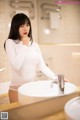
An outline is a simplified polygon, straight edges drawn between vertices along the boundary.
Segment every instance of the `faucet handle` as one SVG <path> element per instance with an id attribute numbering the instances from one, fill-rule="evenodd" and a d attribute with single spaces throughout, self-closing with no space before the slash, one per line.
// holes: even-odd
<path id="1" fill-rule="evenodd" d="M 51 89 L 53 87 L 54 83 L 58 84 L 58 79 L 57 75 L 55 75 L 53 80 L 52 81 L 50 85 Z"/>

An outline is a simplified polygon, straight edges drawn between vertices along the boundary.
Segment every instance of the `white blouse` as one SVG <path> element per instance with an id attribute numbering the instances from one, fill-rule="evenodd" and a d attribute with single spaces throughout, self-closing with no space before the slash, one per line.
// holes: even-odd
<path id="1" fill-rule="evenodd" d="M 13 86 L 18 86 L 23 84 L 27 82 L 34 81 L 36 80 L 36 72 L 37 68 L 43 73 L 51 79 L 55 79 L 55 75 L 46 65 L 42 57 L 40 49 L 37 43 L 35 42 L 31 43 L 33 44 L 29 46 L 23 45 L 22 41 L 18 42 L 20 43 L 15 43 L 13 40 L 9 39 L 6 42 L 6 51 L 9 62 L 12 69 L 12 78 L 10 86 L 11 90 L 12 89 L 16 89 L 16 87 L 11 88 Z"/>

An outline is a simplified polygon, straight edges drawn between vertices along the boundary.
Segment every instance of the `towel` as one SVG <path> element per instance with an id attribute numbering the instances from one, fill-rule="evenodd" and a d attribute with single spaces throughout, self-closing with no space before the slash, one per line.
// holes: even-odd
<path id="1" fill-rule="evenodd" d="M 59 14 L 58 12 L 50 12 L 50 28 L 53 29 L 57 29 L 59 26 L 60 19 Z"/>

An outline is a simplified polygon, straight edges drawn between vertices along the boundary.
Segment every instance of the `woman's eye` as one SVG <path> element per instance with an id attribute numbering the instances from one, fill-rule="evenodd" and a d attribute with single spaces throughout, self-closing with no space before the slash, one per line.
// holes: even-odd
<path id="1" fill-rule="evenodd" d="M 30 24 L 26 24 L 27 28 L 29 25 Z"/>
<path id="2" fill-rule="evenodd" d="M 25 27 L 25 26 L 26 25 L 26 28 L 27 26 L 28 28 L 29 24 L 25 24 L 25 25 L 21 25 L 19 26 L 21 27 Z"/>
<path id="3" fill-rule="evenodd" d="M 20 25 L 20 27 L 24 27 L 24 25 Z"/>

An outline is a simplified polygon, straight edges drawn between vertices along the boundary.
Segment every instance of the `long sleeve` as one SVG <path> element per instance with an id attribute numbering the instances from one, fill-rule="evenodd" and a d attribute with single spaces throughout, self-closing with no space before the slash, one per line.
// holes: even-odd
<path id="1" fill-rule="evenodd" d="M 43 73 L 50 78 L 55 80 L 57 78 L 55 73 L 47 67 L 44 61 L 39 47 L 37 43 L 36 46 L 39 56 L 40 61 L 39 64 L 39 68 L 42 72 Z"/>
<path id="2" fill-rule="evenodd" d="M 15 70 L 19 70 L 21 67 L 23 63 L 25 57 L 26 51 L 26 46 L 25 45 L 21 45 L 19 50 L 17 54 L 15 48 L 15 46 L 13 45 L 17 44 L 12 41 L 13 40 L 8 39 L 6 42 L 6 51 L 8 59 L 11 65 Z"/>

